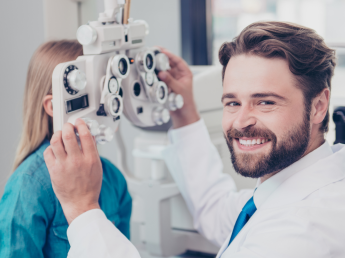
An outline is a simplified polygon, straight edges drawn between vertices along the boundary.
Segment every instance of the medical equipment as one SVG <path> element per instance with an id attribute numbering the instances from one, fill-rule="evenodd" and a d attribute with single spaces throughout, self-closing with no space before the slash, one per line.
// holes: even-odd
<path id="1" fill-rule="evenodd" d="M 104 0 L 105 11 L 99 15 L 98 21 L 89 22 L 89 24 L 80 26 L 77 31 L 77 39 L 83 46 L 84 55 L 77 58 L 77 60 L 61 64 L 56 67 L 53 74 L 53 93 L 54 131 L 61 130 L 63 124 L 69 122 L 73 124 L 77 118 L 84 118 L 91 132 L 99 143 L 104 143 L 110 141 L 118 127 L 122 111 L 132 123 L 141 127 L 150 127 L 165 124 L 170 120 L 169 110 L 175 110 L 183 106 L 183 97 L 168 90 L 167 85 L 157 77 L 158 72 L 170 69 L 168 58 L 158 49 L 152 49 L 145 47 L 145 38 L 149 31 L 146 22 L 133 20 L 121 21 L 119 16 L 124 7 L 124 3 L 116 0 Z M 128 16 L 129 9 L 123 9 L 123 17 Z M 129 8 L 129 3 L 125 6 Z"/>

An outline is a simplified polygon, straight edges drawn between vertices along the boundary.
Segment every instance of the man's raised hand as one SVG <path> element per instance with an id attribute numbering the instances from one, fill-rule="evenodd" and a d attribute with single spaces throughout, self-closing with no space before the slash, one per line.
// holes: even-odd
<path id="1" fill-rule="evenodd" d="M 44 151 L 44 158 L 49 171 L 52 183 L 53 189 L 60 202 L 66 218 L 69 224 L 77 217 L 88 210 L 100 208 L 98 201 L 102 183 L 102 166 L 95 142 L 88 128 L 82 119 L 78 119 L 75 126 L 78 131 L 82 148 L 79 147 L 73 125 L 69 123 L 64 124 L 62 131 L 55 132 L 51 140 L 51 145 Z"/>
<path id="2" fill-rule="evenodd" d="M 183 96 L 184 100 L 184 105 L 181 109 L 171 112 L 171 117 L 173 122 L 174 128 L 178 128 L 195 122 L 200 119 L 195 103 L 193 95 L 193 75 L 188 66 L 186 62 L 181 58 L 171 53 L 165 49 L 161 48 L 162 53 L 166 54 L 169 59 L 171 69 L 167 71 L 163 72 L 161 71 L 158 75 L 159 78 L 166 83 L 168 87 L 172 89 L 172 91 Z"/>

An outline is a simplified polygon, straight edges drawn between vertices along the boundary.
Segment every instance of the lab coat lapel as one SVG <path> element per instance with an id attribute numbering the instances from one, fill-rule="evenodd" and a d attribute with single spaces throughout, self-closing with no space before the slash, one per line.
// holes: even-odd
<path id="1" fill-rule="evenodd" d="M 329 184 L 336 182 L 345 178 L 345 149 L 343 145 L 340 150 L 326 158 L 315 162 L 314 164 L 303 170 L 297 173 L 288 179 L 276 190 L 275 190 L 260 208 L 261 209 L 280 207 L 302 200 L 313 192 Z"/>
<path id="2" fill-rule="evenodd" d="M 230 234 L 225 241 L 221 247 L 216 257 L 216 258 L 220 258 L 228 247 L 228 243 L 229 243 L 232 232 Z M 233 242 L 232 243 L 233 245 Z"/>

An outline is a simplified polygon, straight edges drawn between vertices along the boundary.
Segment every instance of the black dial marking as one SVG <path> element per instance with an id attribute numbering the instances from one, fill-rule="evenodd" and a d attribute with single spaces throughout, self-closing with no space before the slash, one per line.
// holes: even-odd
<path id="1" fill-rule="evenodd" d="M 71 65 L 69 66 L 65 69 L 64 76 L 64 80 L 63 80 L 65 88 L 68 93 L 72 95 L 75 95 L 79 92 L 73 89 L 68 85 L 68 81 L 67 78 L 69 73 L 74 70 L 78 70 L 77 66 Z"/>

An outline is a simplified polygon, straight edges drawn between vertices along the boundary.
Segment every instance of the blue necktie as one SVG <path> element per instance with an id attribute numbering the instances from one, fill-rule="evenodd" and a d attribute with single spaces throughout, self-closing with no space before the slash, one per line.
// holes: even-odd
<path id="1" fill-rule="evenodd" d="M 229 246 L 233 240 L 241 230 L 255 212 L 257 209 L 255 205 L 252 197 L 245 205 L 242 210 L 237 219 L 228 245 Z"/>

